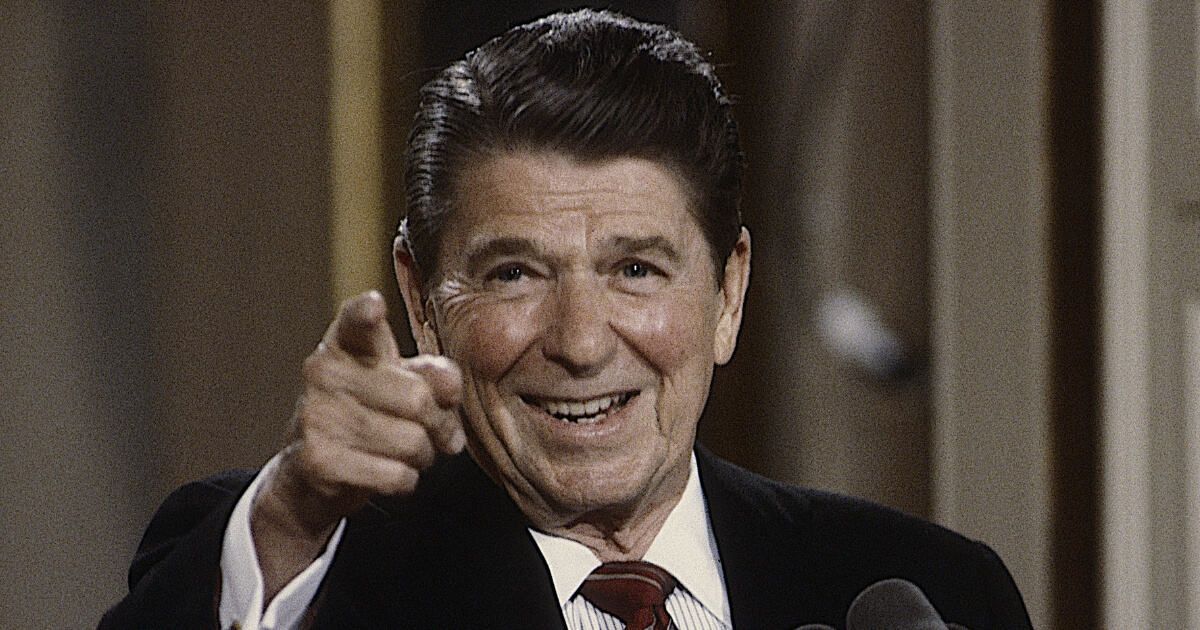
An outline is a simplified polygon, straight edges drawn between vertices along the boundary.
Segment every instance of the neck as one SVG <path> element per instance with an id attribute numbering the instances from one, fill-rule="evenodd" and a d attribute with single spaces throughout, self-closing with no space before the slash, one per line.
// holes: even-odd
<path id="1" fill-rule="evenodd" d="M 564 525 L 538 527 L 548 534 L 576 541 L 590 549 L 601 562 L 626 561 L 642 559 L 657 536 L 663 525 L 681 497 L 681 492 L 667 501 L 660 501 L 635 516 L 622 518 L 599 511 L 587 514 L 580 518 Z"/>
<path id="2" fill-rule="evenodd" d="M 605 503 L 593 496 L 589 501 L 586 490 L 573 496 L 542 491 L 520 475 L 505 476 L 491 461 L 472 450 L 471 455 L 487 475 L 506 492 L 533 528 L 550 535 L 573 540 L 589 548 L 602 562 L 638 560 L 647 552 L 668 517 L 683 496 L 691 473 L 690 450 L 681 463 L 658 470 L 644 486 L 632 490 L 632 495 L 620 501 Z"/>

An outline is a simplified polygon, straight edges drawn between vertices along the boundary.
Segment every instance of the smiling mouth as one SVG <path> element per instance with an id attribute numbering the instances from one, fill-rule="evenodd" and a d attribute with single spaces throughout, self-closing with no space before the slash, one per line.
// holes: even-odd
<path id="1" fill-rule="evenodd" d="M 635 391 L 596 398 L 586 401 L 544 400 L 535 399 L 525 396 L 521 397 L 524 402 L 540 409 L 549 415 L 559 419 L 566 423 L 579 424 L 589 424 L 597 422 L 623 408 L 634 397 Z"/>

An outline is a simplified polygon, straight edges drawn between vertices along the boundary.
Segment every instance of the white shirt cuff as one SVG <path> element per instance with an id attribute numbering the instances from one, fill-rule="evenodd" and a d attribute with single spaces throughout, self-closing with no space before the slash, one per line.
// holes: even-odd
<path id="1" fill-rule="evenodd" d="M 310 565 L 283 588 L 264 610 L 264 583 L 250 528 L 251 509 L 258 492 L 264 482 L 274 474 L 280 458 L 278 454 L 266 464 L 241 497 L 232 514 L 224 535 L 221 560 L 222 586 L 219 609 L 220 627 L 228 630 L 235 623 L 243 630 L 294 630 L 315 595 L 331 563 L 347 522 L 342 519 L 322 554 Z"/>

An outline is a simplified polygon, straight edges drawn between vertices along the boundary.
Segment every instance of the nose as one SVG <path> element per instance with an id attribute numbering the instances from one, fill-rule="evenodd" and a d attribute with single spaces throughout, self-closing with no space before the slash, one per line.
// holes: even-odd
<path id="1" fill-rule="evenodd" d="M 548 360 L 562 365 L 573 377 L 585 377 L 599 373 L 614 356 L 618 342 L 611 320 L 611 306 L 605 291 L 585 278 L 570 276 L 560 279 L 554 291 L 551 318 L 543 343 L 543 350 Z"/>

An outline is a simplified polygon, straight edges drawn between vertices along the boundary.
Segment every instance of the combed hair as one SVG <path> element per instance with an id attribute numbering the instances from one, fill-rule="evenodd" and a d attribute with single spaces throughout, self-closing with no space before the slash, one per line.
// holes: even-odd
<path id="1" fill-rule="evenodd" d="M 718 279 L 741 231 L 740 194 L 744 165 L 730 103 L 714 71 L 694 45 L 671 30 L 606 11 L 583 10 L 557 14 L 509 30 L 446 68 L 423 88 L 410 139 L 406 174 L 407 214 L 398 229 L 426 284 L 432 281 L 439 253 L 441 228 L 455 197 L 455 182 L 467 168 L 508 150 L 545 150 L 561 152 L 585 163 L 620 157 L 647 158 L 672 168 L 688 185 L 694 213 L 710 247 Z"/>

